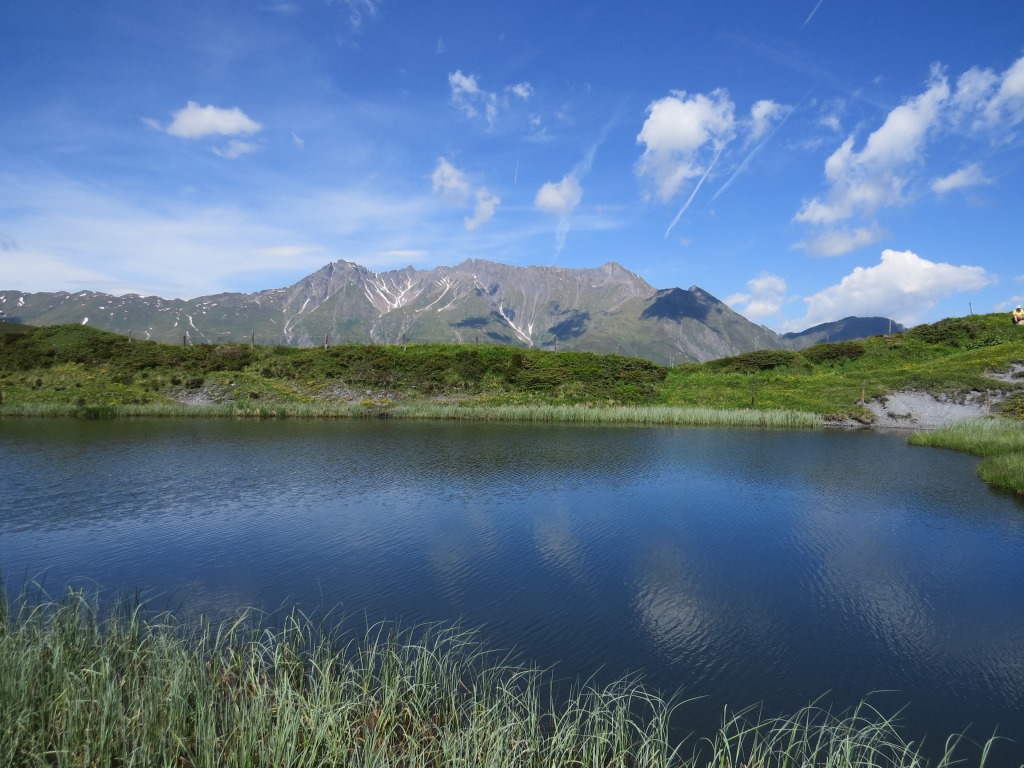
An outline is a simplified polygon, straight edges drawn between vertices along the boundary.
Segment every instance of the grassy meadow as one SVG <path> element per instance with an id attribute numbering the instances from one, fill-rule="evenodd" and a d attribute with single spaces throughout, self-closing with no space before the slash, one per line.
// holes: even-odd
<path id="1" fill-rule="evenodd" d="M 151 614 L 137 601 L 123 600 L 106 609 L 82 593 L 70 592 L 58 603 L 22 598 L 0 606 L 0 764 L 15 766 L 218 766 L 403 766 L 577 767 L 778 768 L 813 765 L 840 768 L 924 768 L 919 746 L 902 739 L 897 724 L 867 704 L 838 715 L 812 704 L 787 718 L 759 718 L 754 711 L 725 712 L 718 732 L 698 740 L 685 738 L 687 702 L 662 697 L 631 678 L 601 688 L 580 681 L 567 695 L 556 695 L 550 675 L 482 647 L 470 632 L 441 627 L 399 628 L 378 625 L 356 633 L 325 628 L 296 613 L 273 619 L 250 612 L 219 624 L 200 618 L 185 621 L 170 613 Z M 943 742 L 936 766 L 984 766 L 990 745 L 965 745 L 954 735 Z"/>

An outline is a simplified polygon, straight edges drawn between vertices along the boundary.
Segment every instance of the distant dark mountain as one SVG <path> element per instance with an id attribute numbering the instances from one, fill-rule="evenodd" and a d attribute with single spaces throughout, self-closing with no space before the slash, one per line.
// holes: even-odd
<path id="1" fill-rule="evenodd" d="M 837 321 L 817 325 L 800 332 L 783 334 L 782 338 L 792 344 L 794 349 L 802 349 L 820 343 L 835 342 L 901 332 L 906 329 L 900 324 L 885 317 L 860 317 L 850 316 Z"/>
<path id="2" fill-rule="evenodd" d="M 35 324 L 81 323 L 127 335 L 175 343 L 195 343 L 232 341 L 303 346 L 348 342 L 371 343 L 495 343 L 551 349 L 617 352 L 667 364 L 714 359 L 757 349 L 790 348 L 802 343 L 802 334 L 779 335 L 744 318 L 701 288 L 657 290 L 637 275 L 612 262 L 598 268 L 516 267 L 480 260 L 468 260 L 456 266 L 421 271 L 410 267 L 377 274 L 346 260 L 333 262 L 289 287 L 250 293 L 226 293 L 186 300 L 90 292 L 28 293 L 0 290 L 0 318 Z M 851 334 L 858 318 L 846 318 Z"/>

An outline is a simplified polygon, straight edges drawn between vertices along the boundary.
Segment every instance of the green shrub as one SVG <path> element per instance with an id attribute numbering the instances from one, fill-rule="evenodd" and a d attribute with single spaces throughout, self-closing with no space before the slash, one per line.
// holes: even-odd
<path id="1" fill-rule="evenodd" d="M 1024 420 L 1024 392 L 1016 392 L 1005 399 L 998 407 L 998 412 L 1005 417 L 1018 420 Z"/>
<path id="2" fill-rule="evenodd" d="M 746 373 L 751 373 L 783 367 L 808 367 L 807 361 L 797 352 L 782 350 L 759 350 L 705 363 L 708 369 L 715 371 Z"/>
<path id="3" fill-rule="evenodd" d="M 965 349 L 997 345 L 1006 342 L 1005 336 L 1010 334 L 1013 328 L 1008 315 L 1006 317 L 989 315 L 972 315 L 967 317 L 945 319 L 932 324 L 917 326 L 905 332 L 908 337 L 918 339 L 927 343 Z"/>

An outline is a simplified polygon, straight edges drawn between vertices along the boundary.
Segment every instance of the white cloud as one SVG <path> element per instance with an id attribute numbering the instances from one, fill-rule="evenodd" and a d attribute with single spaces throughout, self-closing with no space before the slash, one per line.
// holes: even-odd
<path id="1" fill-rule="evenodd" d="M 956 127 L 964 127 L 973 133 L 988 133 L 995 144 L 1004 143 L 1014 138 L 1014 130 L 1024 119 L 1024 56 L 1021 56 L 1000 74 L 991 69 L 974 67 L 966 71 L 958 78 L 950 106 L 950 123 Z"/>
<path id="2" fill-rule="evenodd" d="M 829 229 L 805 242 L 797 243 L 793 247 L 804 249 L 809 255 L 829 257 L 840 256 L 866 246 L 874 244 L 886 237 L 888 233 L 876 224 L 851 229 L 843 227 Z"/>
<path id="3" fill-rule="evenodd" d="M 984 122 L 989 127 L 1007 124 L 1015 126 L 1024 121 L 1024 55 L 1007 69 L 998 80 L 998 88 L 992 97 L 984 107 Z"/>
<path id="4" fill-rule="evenodd" d="M 746 141 L 749 144 L 756 142 L 766 135 L 776 124 L 782 120 L 792 111 L 791 107 L 766 99 L 757 101 L 751 108 L 751 129 Z"/>
<path id="5" fill-rule="evenodd" d="M 794 217 L 795 221 L 827 226 L 859 215 L 872 215 L 882 207 L 904 203 L 905 174 L 909 167 L 921 162 L 928 132 L 935 126 L 940 115 L 940 109 L 949 96 L 948 81 L 934 69 L 927 91 L 891 110 L 882 126 L 872 133 L 861 151 L 854 151 L 854 139 L 851 135 L 825 162 L 825 176 L 831 188 L 825 201 L 816 197 L 806 203 Z"/>
<path id="6" fill-rule="evenodd" d="M 780 276 L 765 273 L 747 282 L 748 292 L 734 294 L 725 299 L 725 303 L 751 320 L 759 320 L 775 314 L 780 310 L 787 297 L 787 285 L 785 280 Z"/>
<path id="7" fill-rule="evenodd" d="M 583 191 L 580 181 L 574 173 L 569 173 L 558 183 L 548 182 L 541 186 L 535 197 L 535 206 L 543 212 L 558 216 L 558 223 L 556 227 L 556 252 L 561 252 L 564 247 L 567 235 L 570 228 L 572 213 L 582 200 Z"/>
<path id="8" fill-rule="evenodd" d="M 944 177 L 936 179 L 932 182 L 932 190 L 938 194 L 943 194 L 950 191 L 964 188 L 991 184 L 992 180 L 986 177 L 978 164 L 974 163 L 958 170 Z"/>
<path id="9" fill-rule="evenodd" d="M 862 149 L 855 150 L 855 137 L 851 134 L 825 162 L 825 177 L 829 188 L 826 195 L 806 201 L 792 219 L 823 229 L 822 233 L 807 244 L 808 249 L 838 254 L 844 238 L 853 249 L 865 244 L 866 234 L 875 224 L 853 230 L 859 237 L 850 237 L 850 232 L 829 230 L 836 224 L 859 217 L 870 219 L 880 210 L 908 203 L 924 185 L 926 148 L 935 136 L 964 130 L 973 135 L 986 132 L 994 144 L 1004 143 L 1014 138 L 1014 129 L 1024 121 L 1024 59 L 1023 55 L 1002 73 L 975 67 L 960 75 L 953 90 L 939 66 L 934 64 L 925 90 L 889 112 L 883 124 L 869 136 Z M 931 181 L 931 189 L 939 194 L 955 189 L 990 183 L 976 163 L 945 177 Z"/>
<path id="10" fill-rule="evenodd" d="M 454 166 L 446 158 L 438 158 L 437 164 L 431 176 L 433 193 L 448 197 L 453 197 L 459 200 L 466 200 L 470 194 L 470 184 L 465 174 Z"/>
<path id="11" fill-rule="evenodd" d="M 929 261 L 909 251 L 887 250 L 882 251 L 880 264 L 867 268 L 858 267 L 838 284 L 825 289 L 807 298 L 807 313 L 804 319 L 786 325 L 792 329 L 804 328 L 852 315 L 890 317 L 905 325 L 912 325 L 921 321 L 927 311 L 942 298 L 957 293 L 977 290 L 995 282 L 995 276 L 978 266 L 957 266 Z"/>
<path id="12" fill-rule="evenodd" d="M 497 94 L 481 90 L 474 75 L 464 75 L 460 69 L 455 72 L 449 75 L 448 79 L 451 91 L 451 102 L 469 118 L 474 119 L 479 116 L 481 108 L 489 126 L 493 126 L 498 114 L 498 99 Z"/>
<path id="13" fill-rule="evenodd" d="M 262 125 L 248 117 L 237 107 L 225 109 L 210 105 L 202 106 L 190 100 L 184 108 L 174 113 L 174 118 L 171 124 L 165 129 L 168 134 L 183 138 L 196 139 L 211 135 L 231 136 L 252 134 L 262 130 Z M 147 124 L 153 124 L 147 120 Z"/>
<path id="14" fill-rule="evenodd" d="M 0 272 L 6 279 L 5 288 L 30 291 L 95 290 L 121 295 L 128 292 L 185 298 L 227 291 L 252 290 L 280 285 L 281 274 L 293 274 L 296 280 L 336 258 L 347 258 L 370 268 L 398 266 L 378 256 L 387 250 L 423 246 L 422 237 L 409 235 L 394 224 L 404 221 L 409 231 L 421 232 L 437 209 L 428 196 L 402 200 L 381 196 L 371 188 L 316 190 L 281 189 L 258 208 L 248 209 L 232 202 L 213 204 L 182 198 L 153 202 L 59 177 L 23 179 L 0 171 L 0 208 L 13 212 L 5 220 L 5 231 L 17 239 L 18 251 L 0 251 Z M 253 277 L 265 272 L 273 282 Z"/>
<path id="15" fill-rule="evenodd" d="M 657 196 L 664 201 L 670 200 L 688 180 L 701 177 L 706 173 L 712 156 L 716 156 L 735 136 L 734 105 L 726 90 L 718 89 L 708 94 L 696 94 L 689 98 L 685 92 L 679 92 L 651 103 L 647 110 L 648 116 L 636 140 L 646 146 L 636 166 L 636 173 L 642 177 L 649 177 L 653 180 Z"/>
<path id="16" fill-rule="evenodd" d="M 383 0 L 328 0 L 329 3 L 339 3 L 347 8 L 349 15 L 349 22 L 352 30 L 357 32 L 362 28 L 365 18 L 372 18 L 376 15 Z"/>
<path id="17" fill-rule="evenodd" d="M 243 155 L 257 151 L 259 148 L 259 144 L 255 143 L 232 139 L 226 147 L 221 148 L 215 147 L 210 149 L 214 154 L 227 159 L 235 159 Z"/>
<path id="18" fill-rule="evenodd" d="M 529 99 L 533 94 L 533 87 L 528 83 L 524 82 L 509 87 L 509 90 L 512 94 L 525 101 Z"/>
<path id="19" fill-rule="evenodd" d="M 560 216 L 568 216 L 582 200 L 582 188 L 578 179 L 571 174 L 567 174 L 559 183 L 546 182 L 538 191 L 535 198 L 535 204 L 538 209 L 544 212 Z"/>
<path id="20" fill-rule="evenodd" d="M 485 188 L 482 187 L 476 191 L 476 202 L 474 214 L 472 218 L 468 217 L 464 220 L 466 230 L 471 231 L 475 230 L 478 226 L 490 220 L 493 216 L 497 207 L 501 202 L 500 198 L 492 194 Z"/>
<path id="21" fill-rule="evenodd" d="M 474 192 L 467 175 L 443 157 L 439 159 L 431 176 L 433 193 L 453 200 L 461 204 L 466 203 L 472 196 L 475 200 L 474 213 L 472 217 L 465 217 L 464 222 L 466 230 L 472 231 L 492 218 L 501 200 L 484 187 L 480 187 Z"/>

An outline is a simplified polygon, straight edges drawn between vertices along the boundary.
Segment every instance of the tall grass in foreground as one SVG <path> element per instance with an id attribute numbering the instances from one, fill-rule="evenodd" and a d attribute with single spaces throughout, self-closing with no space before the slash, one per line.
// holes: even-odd
<path id="1" fill-rule="evenodd" d="M 932 431 L 915 433 L 909 437 L 909 442 L 914 445 L 941 447 L 970 453 L 983 457 L 977 471 L 981 478 L 992 485 L 1019 493 L 1024 495 L 1024 422 L 1000 417 L 983 417 L 961 421 Z"/>
<path id="2" fill-rule="evenodd" d="M 564 703 L 556 704 L 549 676 L 482 649 L 471 633 L 438 627 L 403 632 L 375 626 L 356 639 L 339 631 L 323 630 L 296 613 L 272 625 L 252 612 L 218 625 L 205 620 L 182 621 L 169 614 L 148 615 L 137 603 L 122 602 L 103 612 L 92 598 L 71 592 L 58 604 L 21 599 L 0 607 L 0 764 L 16 766 L 396 766 L 632 766 L 647 768 L 830 766 L 834 768 L 915 767 L 926 765 L 915 748 L 903 741 L 892 723 L 865 706 L 839 718 L 812 706 L 789 718 L 749 721 L 745 713 L 727 715 L 719 732 L 708 740 L 689 744 L 688 755 L 670 737 L 682 709 L 628 680 L 606 687 L 578 686 Z M 935 765 L 952 766 L 950 753 Z"/>
<path id="3" fill-rule="evenodd" d="M 50 417 L 85 418 L 314 418 L 319 419 L 384 418 L 535 423 L 655 425 L 797 429 L 812 429 L 822 426 L 821 417 L 811 413 L 783 410 L 721 409 L 696 407 L 638 406 L 527 405 L 469 406 L 457 403 L 412 402 L 393 404 L 325 403 L 298 403 L 255 406 L 232 403 L 209 405 L 145 405 L 79 406 L 60 404 L 29 404 L 0 407 L 0 417 L 46 418 Z"/>

